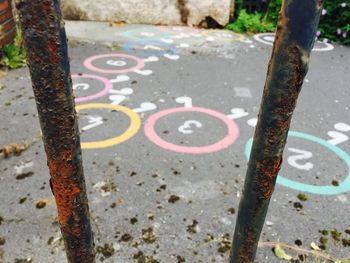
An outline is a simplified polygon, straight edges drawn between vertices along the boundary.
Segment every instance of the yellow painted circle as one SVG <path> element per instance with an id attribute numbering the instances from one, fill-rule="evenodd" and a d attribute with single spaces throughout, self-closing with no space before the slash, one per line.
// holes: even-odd
<path id="1" fill-rule="evenodd" d="M 122 112 L 128 116 L 130 120 L 130 124 L 127 130 L 122 134 L 116 137 L 109 139 L 100 141 L 92 142 L 82 142 L 81 145 L 82 149 L 93 149 L 110 147 L 121 143 L 131 138 L 137 133 L 141 126 L 141 120 L 138 114 L 126 107 L 118 105 L 105 104 L 99 103 L 95 103 L 91 104 L 85 104 L 76 106 L 76 111 L 78 112 L 85 109 L 110 109 Z"/>
<path id="2" fill-rule="evenodd" d="M 247 38 L 242 34 L 239 34 L 231 32 L 223 32 L 222 30 L 218 30 L 213 29 L 209 30 L 204 30 L 200 33 L 204 36 L 210 37 L 211 36 L 224 40 L 236 40 L 243 41 Z M 222 36 L 218 36 L 214 34 L 216 33 L 227 34 L 229 34 L 233 36 L 233 38 L 226 37 Z"/>

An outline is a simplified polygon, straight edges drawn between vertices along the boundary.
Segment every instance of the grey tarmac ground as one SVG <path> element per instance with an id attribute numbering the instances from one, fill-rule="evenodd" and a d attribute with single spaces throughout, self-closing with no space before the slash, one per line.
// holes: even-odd
<path id="1" fill-rule="evenodd" d="M 235 34 L 228 31 L 198 30 L 181 27 L 166 27 L 78 22 L 67 22 L 74 87 L 79 112 L 85 173 L 97 250 L 97 262 L 140 263 L 191 263 L 228 262 L 229 248 L 235 223 L 238 205 L 247 165 L 247 156 L 266 75 L 268 61 L 271 54 L 273 35 L 248 36 Z M 350 183 L 350 73 L 350 47 L 317 43 L 311 58 L 310 68 L 294 116 L 278 184 L 272 199 L 256 260 L 261 263 L 282 262 L 271 250 L 278 243 L 292 258 L 307 252 L 307 262 L 333 262 L 350 256 L 350 225 L 349 221 Z M 1 117 L 0 128 L 0 146 L 30 144 L 29 148 L 17 156 L 0 156 L 0 262 L 8 263 L 17 262 L 66 262 L 54 202 L 48 182 L 49 178 L 36 109 L 27 67 L 9 72 L 1 81 L 0 102 Z"/>

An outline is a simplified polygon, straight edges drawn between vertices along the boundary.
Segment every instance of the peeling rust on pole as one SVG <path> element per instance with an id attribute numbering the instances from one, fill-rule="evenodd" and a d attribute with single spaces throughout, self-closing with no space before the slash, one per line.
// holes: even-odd
<path id="1" fill-rule="evenodd" d="M 67 50 L 67 41 L 61 13 L 59 0 L 21 0 L 16 3 L 19 12 L 23 35 L 27 52 L 27 62 L 30 71 L 43 137 L 51 178 L 50 182 L 56 201 L 61 231 L 64 239 L 68 262 L 73 263 L 90 263 L 95 262 L 94 244 L 90 221 L 89 209 L 82 163 L 79 133 L 72 88 L 72 82 L 70 74 L 70 68 Z"/>
<path id="2" fill-rule="evenodd" d="M 285 146 L 292 116 L 303 81 L 308 69 L 309 58 L 315 39 L 316 32 L 324 0 L 284 0 L 281 8 L 272 55 L 269 65 L 257 126 L 255 132 L 243 193 L 241 198 L 230 258 L 230 263 L 252 263 L 255 257 L 259 239 L 275 184 L 282 162 L 283 151 Z"/>

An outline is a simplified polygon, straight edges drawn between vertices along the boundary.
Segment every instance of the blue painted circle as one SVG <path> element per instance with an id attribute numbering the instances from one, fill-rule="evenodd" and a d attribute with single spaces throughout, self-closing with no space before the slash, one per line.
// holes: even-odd
<path id="1" fill-rule="evenodd" d="M 290 136 L 307 140 L 317 143 L 328 149 L 334 153 L 343 160 L 347 163 L 349 173 L 345 180 L 337 186 L 327 185 L 321 186 L 317 186 L 309 184 L 306 184 L 291 180 L 279 175 L 277 178 L 277 183 L 282 185 L 302 192 L 306 192 L 315 194 L 326 195 L 335 195 L 344 193 L 350 191 L 350 156 L 345 152 L 336 146 L 331 144 L 326 141 L 315 136 L 299 132 L 290 131 L 288 135 Z M 245 151 L 245 155 L 248 160 L 249 158 L 252 146 L 253 140 L 251 137 L 246 144 Z"/>
<path id="2" fill-rule="evenodd" d="M 128 53 L 136 54 L 137 56 L 145 58 L 145 57 L 152 56 L 162 56 L 166 54 L 172 54 L 170 55 L 176 54 L 177 50 L 176 46 L 172 44 L 166 43 L 159 40 L 150 40 L 140 39 L 142 40 L 137 40 L 126 43 L 123 47 L 124 51 Z M 151 50 L 153 49 L 147 50 L 141 50 L 136 47 L 141 46 L 145 46 L 148 45 L 160 47 L 164 47 L 168 50 Z"/>

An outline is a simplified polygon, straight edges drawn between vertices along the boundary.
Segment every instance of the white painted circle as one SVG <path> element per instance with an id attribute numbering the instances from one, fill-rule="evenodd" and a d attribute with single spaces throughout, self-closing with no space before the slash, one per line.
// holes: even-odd
<path id="1" fill-rule="evenodd" d="M 274 42 L 275 40 L 275 36 L 267 36 L 263 38 L 265 39 L 265 40 L 270 42 Z"/>
<path id="2" fill-rule="evenodd" d="M 253 36 L 254 39 L 259 42 L 268 45 L 272 46 L 275 39 L 275 33 L 261 33 Z M 332 44 L 318 41 L 318 43 L 325 45 L 325 47 L 320 47 L 322 48 L 316 47 L 315 48 L 314 46 L 313 51 L 330 51 L 334 49 L 334 47 Z"/>

